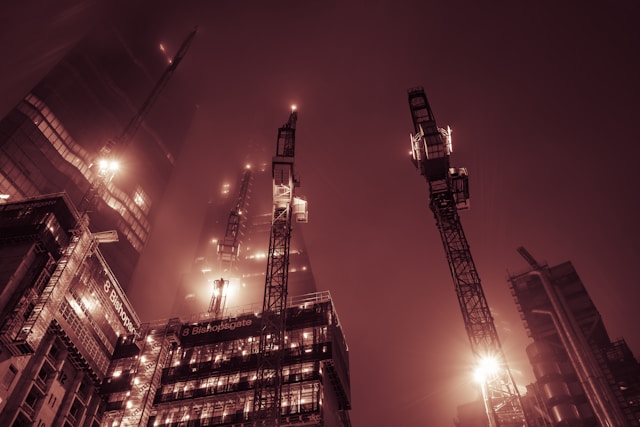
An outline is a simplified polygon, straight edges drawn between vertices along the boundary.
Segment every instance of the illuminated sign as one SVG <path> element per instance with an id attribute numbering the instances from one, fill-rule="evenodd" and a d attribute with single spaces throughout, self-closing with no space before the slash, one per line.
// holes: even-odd
<path id="1" fill-rule="evenodd" d="M 202 344 L 208 342 L 214 342 L 223 341 L 232 338 L 232 335 L 238 335 L 247 336 L 254 335 L 259 333 L 260 323 L 253 314 L 232 319 L 216 320 L 194 324 L 183 324 L 181 330 L 181 342 L 183 346 L 189 346 Z"/>
<path id="2" fill-rule="evenodd" d="M 111 282 L 107 279 L 103 287 L 104 292 L 107 294 L 109 300 L 112 304 L 118 316 L 122 322 L 122 324 L 128 332 L 130 334 L 134 333 L 136 328 L 131 319 L 127 311 L 126 311 L 123 303 L 115 288 L 112 288 Z"/>
<path id="3" fill-rule="evenodd" d="M 208 324 L 205 326 L 194 325 L 193 327 L 183 329 L 182 334 L 183 336 L 192 335 L 196 335 L 204 333 L 213 332 L 219 332 L 225 330 L 234 330 L 238 327 L 250 326 L 254 322 L 250 319 L 246 320 L 225 322 L 224 321 L 217 325 Z"/>

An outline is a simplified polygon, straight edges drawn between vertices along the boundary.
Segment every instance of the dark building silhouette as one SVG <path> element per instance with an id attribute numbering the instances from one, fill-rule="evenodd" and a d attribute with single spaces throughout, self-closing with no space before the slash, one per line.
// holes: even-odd
<path id="1" fill-rule="evenodd" d="M 0 122 L 0 192 L 5 200 L 15 201 L 50 193 L 66 192 L 73 203 L 80 209 L 90 211 L 93 231 L 117 230 L 120 240 L 104 250 L 104 255 L 121 283 L 126 288 L 150 232 L 157 208 L 168 183 L 186 131 L 190 124 L 195 110 L 178 78 L 173 76 L 145 113 L 136 132 L 123 138 L 127 126 L 138 113 L 169 63 L 169 55 L 160 48 L 162 26 L 147 18 L 135 20 L 134 10 L 129 19 L 109 21 L 82 39 Z M 95 203 L 87 205 L 82 202 L 92 183 L 96 181 L 100 151 L 113 139 L 118 139 L 121 169 L 104 187 Z M 171 41 L 176 50 L 180 41 Z"/>
<path id="2" fill-rule="evenodd" d="M 526 349 L 536 379 L 535 383 L 529 386 L 527 395 L 529 414 L 535 426 L 596 426 L 600 425 L 637 426 L 640 422 L 640 366 L 624 340 L 611 340 L 600 315 L 572 264 L 567 262 L 554 266 L 539 266 L 528 272 L 511 276 L 508 281 L 528 334 L 534 341 Z"/>

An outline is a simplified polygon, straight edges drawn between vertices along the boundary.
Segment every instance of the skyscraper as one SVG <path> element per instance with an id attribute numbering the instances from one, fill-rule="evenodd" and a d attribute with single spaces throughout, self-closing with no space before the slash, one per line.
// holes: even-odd
<path id="1" fill-rule="evenodd" d="M 225 304 L 229 307 L 254 303 L 259 308 L 264 294 L 265 282 L 266 258 L 268 251 L 272 212 L 272 182 L 269 168 L 265 165 L 250 165 L 249 189 L 241 216 L 241 223 L 237 258 L 233 263 L 225 262 L 218 253 L 218 249 L 229 225 L 230 215 L 237 203 L 245 172 L 240 173 L 237 180 L 229 182 L 219 182 L 219 193 L 214 195 L 208 206 L 207 214 L 200 233 L 200 240 L 191 272 L 184 276 L 181 284 L 177 287 L 172 314 L 176 316 L 206 311 L 210 303 L 214 286 L 213 281 L 223 278 L 229 280 Z M 292 235 L 289 262 L 289 295 L 298 296 L 317 291 L 309 257 L 304 242 L 303 234 L 304 225 L 294 224 Z"/>
<path id="2" fill-rule="evenodd" d="M 133 341 L 124 341 L 116 348 L 113 361 L 103 387 L 107 403 L 102 425 L 207 426 L 252 426 L 255 418 L 253 403 L 260 334 L 260 314 L 246 309 L 238 308 L 223 318 L 213 319 L 205 313 L 188 321 L 182 321 L 178 318 L 144 324 Z M 288 309 L 283 366 L 281 415 L 279 425 L 331 427 L 350 427 L 349 411 L 351 407 L 348 354 L 348 348 L 330 295 L 326 291 L 292 299 Z"/>
<path id="3" fill-rule="evenodd" d="M 119 340 L 135 333 L 141 324 L 99 250 L 101 235 L 90 233 L 85 216 L 80 215 L 64 193 L 0 205 L 0 355 L 0 379 L 0 425 L 16 427 L 31 426 L 98 426 L 101 420 L 103 408 L 99 387 L 106 376 L 114 350 Z"/>
<path id="4" fill-rule="evenodd" d="M 533 269 L 525 273 L 513 275 L 509 278 L 510 287 L 528 333 L 534 342 L 527 347 L 527 353 L 537 382 L 528 388 L 528 402 L 538 407 L 536 413 L 541 423 L 533 425 L 591 426 L 605 425 L 628 426 L 638 425 L 640 418 L 640 366 L 624 340 L 611 341 L 601 317 L 572 264 L 567 262 L 554 266 L 540 266 L 529 256 Z"/>
<path id="5" fill-rule="evenodd" d="M 163 97 L 154 97 L 135 133 L 126 134 L 127 143 L 120 146 L 121 169 L 105 187 L 105 191 L 95 204 L 84 207 L 82 201 L 98 174 L 96 163 L 103 148 L 126 133 L 133 118 L 140 113 L 145 101 L 171 61 L 159 35 L 161 27 L 146 19 L 133 15 L 127 19 L 102 26 L 79 42 L 18 104 L 0 123 L 0 193 L 11 200 L 15 200 L 64 191 L 75 205 L 91 211 L 93 230 L 117 230 L 120 241 L 105 248 L 104 254 L 123 287 L 128 284 L 140 254 L 146 243 L 158 205 L 168 181 L 195 109 L 175 78 L 163 90 Z M 172 41 L 176 51 L 179 43 Z"/>

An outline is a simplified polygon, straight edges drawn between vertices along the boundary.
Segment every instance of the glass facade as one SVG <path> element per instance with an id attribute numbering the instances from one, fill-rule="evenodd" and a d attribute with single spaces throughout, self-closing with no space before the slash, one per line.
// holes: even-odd
<path id="1" fill-rule="evenodd" d="M 109 370 L 110 376 L 105 382 L 109 410 L 105 414 L 105 425 L 118 424 L 133 421 L 151 426 L 202 426 L 251 425 L 260 331 L 260 315 L 251 311 L 229 318 L 222 319 L 202 318 L 195 322 L 182 323 L 177 318 L 162 324 L 143 326 L 149 335 L 141 335 L 132 342 L 122 343 Z M 287 313 L 287 325 L 283 364 L 281 424 L 298 423 L 320 426 L 349 426 L 348 411 L 350 407 L 347 347 L 329 293 L 316 293 L 292 300 Z M 154 365 L 161 375 L 148 375 L 144 364 Z M 144 417 L 143 412 L 133 414 L 131 408 L 148 408 L 148 415 Z M 158 344 L 154 353 L 149 346 L 149 336 Z M 165 348 L 167 357 L 161 356 Z"/>
<path id="2" fill-rule="evenodd" d="M 161 30 L 145 19 L 134 31 L 115 21 L 90 34 L 77 44 L 0 122 L 0 194 L 12 201 L 64 191 L 80 209 L 91 211 L 91 227 L 97 231 L 117 229 L 121 241 L 104 248 L 104 254 L 122 286 L 126 289 L 148 237 L 157 207 L 171 176 L 174 164 L 195 111 L 187 94 L 180 94 L 168 85 L 147 111 L 134 134 L 124 133 L 127 126 L 138 114 L 167 65 L 165 54 L 152 44 L 153 37 L 140 38 L 136 31 L 154 34 Z M 125 163 L 137 167 L 127 169 L 100 187 L 100 196 L 92 206 L 85 206 L 91 184 L 98 182 L 98 165 L 101 149 L 115 140 L 119 157 Z"/>

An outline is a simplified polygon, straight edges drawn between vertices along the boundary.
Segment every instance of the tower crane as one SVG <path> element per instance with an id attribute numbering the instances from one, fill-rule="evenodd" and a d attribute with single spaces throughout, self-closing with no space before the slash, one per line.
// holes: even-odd
<path id="1" fill-rule="evenodd" d="M 438 128 L 423 87 L 409 89 L 408 98 L 415 134 L 410 135 L 412 160 L 416 167 L 426 180 L 429 188 L 429 206 L 434 216 L 443 244 L 472 351 L 479 367 L 492 365 L 492 369 L 485 371 L 482 381 L 483 398 L 490 426 L 506 427 L 527 426 L 518 391 L 508 367 L 471 252 L 457 211 L 469 208 L 468 174 L 465 168 L 450 168 L 449 159 L 452 150 L 451 129 Z"/>
<path id="2" fill-rule="evenodd" d="M 188 35 L 167 67 L 139 109 L 123 130 L 117 137 L 108 139 L 104 146 L 100 149 L 97 161 L 97 169 L 93 179 L 79 206 L 82 212 L 95 206 L 96 199 L 102 196 L 105 186 L 113 179 L 118 167 L 118 160 L 142 124 L 161 93 L 164 89 L 187 52 L 197 32 L 197 26 Z"/>
<path id="3" fill-rule="evenodd" d="M 253 402 L 254 426 L 280 426 L 282 378 L 284 351 L 285 316 L 287 307 L 288 275 L 292 217 L 295 216 L 298 222 L 307 222 L 306 203 L 302 203 L 294 194 L 295 187 L 299 187 L 299 182 L 294 173 L 295 135 L 297 116 L 296 109 L 292 106 L 292 111 L 286 124 L 279 128 L 276 153 L 272 160 L 272 182 L 273 194 L 272 217 L 262 313 L 258 360 Z M 302 205 L 304 212 L 298 210 Z"/>
<path id="4" fill-rule="evenodd" d="M 221 272 L 231 271 L 232 264 L 236 261 L 239 253 L 242 230 L 247 213 L 248 200 L 253 177 L 251 168 L 247 166 L 242 175 L 238 197 L 235 206 L 230 210 L 224 237 L 218 241 L 217 250 L 217 257 L 221 264 Z M 217 318 L 223 313 L 226 302 L 227 290 L 230 281 L 222 277 L 218 279 L 213 280 L 213 291 L 209 307 L 209 313 L 211 313 Z"/>

